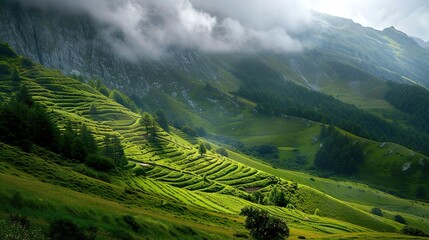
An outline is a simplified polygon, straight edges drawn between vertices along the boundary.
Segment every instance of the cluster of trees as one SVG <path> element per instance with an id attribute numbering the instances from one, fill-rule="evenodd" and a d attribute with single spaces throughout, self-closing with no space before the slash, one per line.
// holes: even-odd
<path id="1" fill-rule="evenodd" d="M 429 91 L 421 86 L 413 85 L 401 84 L 389 82 L 390 90 L 385 94 L 385 99 L 396 108 L 401 111 L 408 114 L 408 122 L 412 125 L 421 130 L 425 131 L 425 133 L 429 134 L 429 125 L 427 124 L 429 121 Z"/>
<path id="2" fill-rule="evenodd" d="M 291 197 L 290 195 L 288 196 L 286 189 L 277 186 L 273 186 L 269 195 L 269 201 L 276 206 L 285 207 L 290 203 L 290 199 Z"/>
<path id="3" fill-rule="evenodd" d="M 423 237 L 429 237 L 429 234 L 420 229 L 408 226 L 409 225 L 407 225 L 402 228 L 402 233 L 406 234 L 407 235 Z"/>
<path id="4" fill-rule="evenodd" d="M 255 239 L 260 240 L 278 240 L 286 238 L 289 236 L 289 229 L 286 222 L 279 218 L 275 217 L 271 215 L 265 210 L 260 209 L 256 208 L 249 206 L 251 207 L 244 207 L 241 211 L 240 215 L 246 216 L 245 227 L 250 231 L 250 235 Z"/>
<path id="5" fill-rule="evenodd" d="M 358 143 L 357 142 L 353 142 L 346 136 L 342 134 L 338 131 L 331 125 L 328 127 L 322 126 L 319 138 L 322 144 L 315 157 L 314 163 L 316 167 L 322 170 L 329 171 L 339 174 L 353 174 L 357 172 L 359 164 L 363 161 L 363 152 Z"/>
<path id="6" fill-rule="evenodd" d="M 414 129 L 409 129 L 401 126 L 395 125 L 362 110 L 353 105 L 344 103 L 332 97 L 300 86 L 290 81 L 284 81 L 284 77 L 280 74 L 264 64 L 256 60 L 247 60 L 241 63 L 238 63 L 235 67 L 234 75 L 241 80 L 243 83 L 235 94 L 251 100 L 257 103 L 256 110 L 261 113 L 269 115 L 288 115 L 306 118 L 312 120 L 331 124 L 360 136 L 380 141 L 390 141 L 395 142 L 428 154 L 429 134 L 422 133 Z"/>
<path id="7" fill-rule="evenodd" d="M 273 205 L 281 207 L 286 207 L 296 201 L 296 193 L 298 189 L 298 186 L 295 182 L 290 185 L 285 186 L 279 184 L 273 185 L 270 192 L 267 194 L 265 194 L 260 191 L 255 191 L 248 196 L 247 200 L 260 204 L 267 205 Z"/>
<path id="8" fill-rule="evenodd" d="M 119 138 L 115 136 L 106 136 L 104 140 L 103 150 L 99 149 L 97 144 L 91 131 L 86 125 L 82 125 L 79 130 L 74 129 L 70 121 L 67 123 L 63 131 L 60 131 L 58 127 L 52 120 L 44 107 L 33 101 L 24 84 L 13 97 L 9 101 L 0 106 L 0 141 L 19 147 L 26 151 L 30 151 L 33 144 L 59 154 L 69 159 L 74 159 L 99 170 L 107 171 L 116 166 L 119 167 L 127 163 L 124 154 Z"/>
<path id="9" fill-rule="evenodd" d="M 138 112 L 139 108 L 135 101 L 120 91 L 116 89 L 110 89 L 105 85 L 98 79 L 96 80 L 92 80 L 88 81 L 88 84 L 105 96 L 110 98 L 114 100 L 125 107 L 134 112 Z M 72 77 L 80 81 L 85 82 L 82 76 L 76 76 L 72 75 L 71 77 Z"/>
<path id="10" fill-rule="evenodd" d="M 105 135 L 102 146 L 103 147 L 99 148 L 91 131 L 86 125 L 82 125 L 79 131 L 73 129 L 71 122 L 68 122 L 60 138 L 61 147 L 60 152 L 63 156 L 70 159 L 74 159 L 87 165 L 97 170 L 106 172 L 116 168 L 120 168 L 128 163 L 125 156 L 124 151 L 118 136 Z"/>
<path id="11" fill-rule="evenodd" d="M 257 145 L 249 148 L 245 150 L 245 153 L 256 156 L 261 158 L 268 159 L 278 159 L 279 157 L 279 152 L 277 146 L 276 146 L 273 144 L 265 144 L 261 145 Z"/>
<path id="12" fill-rule="evenodd" d="M 207 151 L 206 145 L 205 144 L 201 142 L 198 147 L 198 151 L 201 156 L 205 154 Z"/>
<path id="13" fill-rule="evenodd" d="M 28 89 L 23 85 L 18 91 L 8 102 L 4 103 L 0 106 L 0 141 L 20 147 L 25 151 L 29 151 L 33 143 L 41 147 L 47 148 L 54 151 L 58 151 L 60 147 L 58 143 L 59 131 L 56 125 L 50 118 L 45 109 L 40 105 L 34 102 L 28 93 Z"/>

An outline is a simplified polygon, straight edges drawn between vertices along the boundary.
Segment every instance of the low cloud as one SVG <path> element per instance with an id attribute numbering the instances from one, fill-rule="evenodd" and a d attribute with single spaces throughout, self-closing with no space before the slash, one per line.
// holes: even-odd
<path id="1" fill-rule="evenodd" d="M 294 52 L 302 49 L 301 43 L 290 35 L 288 31 L 297 32 L 296 22 L 305 22 L 309 20 L 297 13 L 293 15 L 287 13 L 292 13 L 300 6 L 292 1 L 272 0 L 283 7 L 289 3 L 292 10 L 284 12 L 279 8 L 275 11 L 276 5 L 268 9 L 262 7 L 267 3 L 261 0 L 254 1 L 258 4 L 248 4 L 243 0 L 239 0 L 231 2 L 226 1 L 211 1 L 212 5 L 195 0 L 74 0 L 19 0 L 24 3 L 38 8 L 87 13 L 103 27 L 102 33 L 104 38 L 109 40 L 113 48 L 127 58 L 150 57 L 159 58 L 172 49 L 194 49 L 211 53 L 268 51 L 282 53 Z M 251 12 L 240 14 L 240 7 Z M 223 9 L 230 9 L 230 12 L 221 10 Z"/>

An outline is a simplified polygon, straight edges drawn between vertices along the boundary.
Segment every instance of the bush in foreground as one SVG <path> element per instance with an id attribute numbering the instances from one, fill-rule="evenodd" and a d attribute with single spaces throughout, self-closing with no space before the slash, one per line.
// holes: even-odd
<path id="1" fill-rule="evenodd" d="M 241 211 L 240 215 L 248 216 L 245 222 L 245 227 L 250 230 L 250 235 L 254 238 L 258 240 L 279 240 L 289 236 L 289 229 L 285 221 L 279 218 L 272 216 L 265 210 L 260 209 L 252 207 L 244 207 Z"/>

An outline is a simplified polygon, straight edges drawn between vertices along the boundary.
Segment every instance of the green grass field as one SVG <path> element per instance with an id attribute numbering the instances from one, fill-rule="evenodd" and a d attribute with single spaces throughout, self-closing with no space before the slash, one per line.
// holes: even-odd
<path id="1" fill-rule="evenodd" d="M 238 214 L 243 206 L 251 205 L 267 209 L 271 214 L 286 219 L 291 229 L 291 239 L 296 239 L 300 236 L 325 239 L 364 239 L 370 238 L 399 239 L 407 237 L 399 233 L 402 225 L 391 220 L 396 211 L 403 215 L 411 225 L 429 231 L 426 223 L 429 209 L 426 204 L 397 198 L 393 196 L 354 182 L 342 182 L 310 176 L 305 173 L 276 169 L 236 152 L 229 151 L 229 159 L 211 151 L 201 156 L 195 144 L 199 141 L 175 129 L 170 134 L 157 127 L 155 143 L 148 140 L 144 129 L 139 123 L 140 115 L 104 96 L 88 85 L 38 65 L 28 68 L 22 66 L 20 57 L 0 59 L 17 68 L 21 77 L 20 84 L 26 84 L 34 100 L 47 107 L 50 115 L 62 129 L 69 120 L 77 127 L 84 123 L 92 130 L 100 144 L 105 134 L 117 135 L 121 140 L 130 163 L 124 170 L 107 174 L 97 172 L 83 165 L 34 146 L 31 153 L 26 153 L 17 148 L 0 143 L 0 222 L 7 225 L 4 229 L 9 229 L 8 217 L 15 213 L 23 215 L 30 220 L 32 230 L 47 234 L 49 223 L 58 219 L 65 218 L 74 222 L 88 233 L 96 229 L 98 239 L 139 239 L 143 236 L 150 239 L 233 239 L 249 233 L 243 227 L 244 218 Z M 313 139 L 318 133 L 321 124 L 294 118 L 258 118 L 247 112 L 237 123 L 230 123 L 218 128 L 219 133 L 230 131 L 248 145 L 264 143 L 270 139 L 286 152 L 296 149 L 311 158 L 318 146 Z M 257 190 L 266 195 L 276 183 L 291 190 L 294 182 L 300 183 L 294 191 L 294 203 L 287 208 L 257 204 L 246 200 L 251 192 Z M 0 98 L 6 100 L 19 84 L 4 76 L 0 81 Z M 385 217 L 370 215 L 368 208 L 379 207 L 386 211 Z M 124 216 L 132 216 L 140 227 L 136 230 L 124 220 Z M 148 176 L 138 176 L 134 173 L 140 168 L 144 168 Z M 260 128 L 264 121 L 272 122 L 268 128 Z M 91 103 L 96 106 L 96 114 L 89 111 Z"/>

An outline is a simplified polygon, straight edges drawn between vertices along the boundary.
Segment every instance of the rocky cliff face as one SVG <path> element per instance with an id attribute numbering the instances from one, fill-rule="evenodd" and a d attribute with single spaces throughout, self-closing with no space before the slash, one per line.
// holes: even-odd
<path id="1" fill-rule="evenodd" d="M 142 59 L 134 61 L 119 56 L 112 50 L 110 44 L 98 34 L 102 27 L 93 22 L 88 16 L 81 14 L 66 15 L 55 11 L 44 11 L 25 7 L 17 3 L 6 1 L 0 1 L 0 41 L 8 42 L 18 53 L 29 57 L 37 62 L 52 68 L 60 69 L 67 74 L 81 74 L 94 78 L 101 78 L 108 86 L 120 89 L 126 93 L 144 96 L 150 90 L 151 86 L 164 86 L 177 87 L 178 73 L 192 76 L 196 78 L 208 81 L 218 78 L 219 73 L 209 58 L 194 51 L 184 51 L 172 53 L 161 60 L 154 60 Z"/>
<path id="2" fill-rule="evenodd" d="M 0 41 L 5 41 L 12 45 L 19 53 L 49 67 L 61 69 L 65 74 L 78 73 L 94 78 L 101 78 L 108 86 L 117 88 L 129 94 L 144 96 L 154 87 L 166 93 L 181 92 L 197 82 L 217 83 L 221 85 L 235 80 L 228 74 L 236 61 L 241 59 L 234 54 L 216 56 L 189 50 L 183 50 L 172 52 L 161 60 L 142 59 L 131 61 L 120 56 L 112 50 L 110 45 L 100 32 L 102 27 L 83 14 L 67 14 L 54 11 L 46 11 L 25 7 L 10 0 L 0 0 Z M 292 76 L 285 76 L 286 79 L 302 82 L 316 90 L 320 76 L 329 75 L 324 67 L 323 62 L 338 61 L 352 65 L 385 80 L 404 81 L 415 81 L 429 87 L 429 52 L 402 33 L 392 29 L 381 31 L 363 27 L 349 20 L 333 17 L 320 15 L 313 29 L 297 36 L 307 48 L 304 52 L 294 55 L 284 56 L 261 54 L 258 58 L 270 63 L 274 60 L 276 65 L 283 66 L 294 71 L 301 79 L 296 79 Z M 312 71 L 306 71 L 310 66 Z"/>

